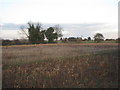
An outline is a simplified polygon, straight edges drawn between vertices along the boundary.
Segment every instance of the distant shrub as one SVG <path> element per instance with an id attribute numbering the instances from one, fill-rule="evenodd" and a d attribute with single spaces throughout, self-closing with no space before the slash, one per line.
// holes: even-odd
<path id="1" fill-rule="evenodd" d="M 78 40 L 74 37 L 70 37 L 69 36 L 68 41 L 76 41 Z"/>
<path id="2" fill-rule="evenodd" d="M 13 40 L 2 40 L 2 44 L 3 46 L 10 45 L 20 45 L 27 44 L 31 44 L 26 40 L 22 40 L 17 39 Z"/>
<path id="3" fill-rule="evenodd" d="M 96 33 L 94 36 L 94 41 L 98 43 L 102 41 L 104 41 L 104 36 L 100 33 Z"/>
<path id="4" fill-rule="evenodd" d="M 118 43 L 120 43 L 120 38 L 117 38 L 116 41 Z"/>
<path id="5" fill-rule="evenodd" d="M 2 40 L 2 45 L 11 45 L 12 43 L 12 41 L 10 40 Z"/>

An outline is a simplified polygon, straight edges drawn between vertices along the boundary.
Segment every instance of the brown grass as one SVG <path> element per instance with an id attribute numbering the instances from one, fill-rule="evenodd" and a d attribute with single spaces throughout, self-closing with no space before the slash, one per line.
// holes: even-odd
<path id="1" fill-rule="evenodd" d="M 39 88 L 64 88 L 62 87 L 69 88 L 86 88 L 91 87 L 89 88 L 102 87 L 106 87 L 110 88 L 113 87 L 117 87 L 118 83 L 117 81 L 118 79 L 117 64 L 118 60 L 117 51 L 117 44 L 96 44 L 96 45 L 92 43 L 93 44 L 59 44 L 41 45 L 15 46 L 6 46 L 2 47 L 3 51 L 2 55 L 3 61 L 3 88 L 9 87 L 22 88 L 30 87 Z"/>
<path id="2" fill-rule="evenodd" d="M 83 45 L 96 45 L 94 46 L 99 45 L 118 45 L 118 43 L 83 43 L 75 44 L 77 43 L 70 44 L 72 43 L 68 44 L 70 43 L 58 43 L 56 44 L 38 44 L 24 45 L 18 45 L 4 46 L 1 47 L 7 47 L 5 48 L 10 47 L 29 47 L 34 46 L 32 47 L 39 46 L 52 46 L 65 45 L 65 46 L 68 45 L 68 46 L 73 45 L 71 46 L 76 45 L 80 45 L 78 46 Z"/>

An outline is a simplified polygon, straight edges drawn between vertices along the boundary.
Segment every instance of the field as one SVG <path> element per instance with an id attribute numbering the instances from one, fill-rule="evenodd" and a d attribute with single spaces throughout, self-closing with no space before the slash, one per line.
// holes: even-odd
<path id="1" fill-rule="evenodd" d="M 2 71 L 2 87 L 5 88 L 57 88 L 97 88 L 101 87 L 106 88 L 113 88 L 118 87 L 118 47 L 117 43 L 83 43 L 79 44 L 47 44 L 33 45 L 3 46 L 2 49 L 2 66 L 3 64 Z"/>

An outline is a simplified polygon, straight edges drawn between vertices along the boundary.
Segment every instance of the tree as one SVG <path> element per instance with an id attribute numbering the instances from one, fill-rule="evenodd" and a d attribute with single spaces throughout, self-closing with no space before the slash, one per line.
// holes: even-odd
<path id="1" fill-rule="evenodd" d="M 88 41 L 92 40 L 91 39 L 91 37 L 88 37 Z"/>
<path id="2" fill-rule="evenodd" d="M 28 22 L 28 26 L 26 27 L 22 26 L 21 29 L 22 34 L 26 36 L 27 39 L 28 37 L 29 42 L 33 44 L 42 43 L 44 43 L 44 39 L 47 38 L 48 40 L 48 42 L 53 42 L 55 38 L 57 41 L 58 38 L 63 36 L 62 33 L 62 28 L 58 25 L 53 26 L 55 27 L 50 27 L 46 30 L 43 30 L 42 25 L 38 23 L 34 23 Z"/>
<path id="3" fill-rule="evenodd" d="M 54 28 L 54 32 L 57 33 L 57 40 L 59 36 L 61 38 L 63 36 L 62 32 L 63 28 L 58 24 L 59 25 L 56 25 L 52 28 Z"/>
<path id="4" fill-rule="evenodd" d="M 45 32 L 45 35 L 48 40 L 49 43 L 50 41 L 50 43 L 54 41 L 54 39 L 57 39 L 58 37 L 58 35 L 55 31 L 54 33 L 54 28 L 53 27 L 49 27 Z"/>
<path id="5" fill-rule="evenodd" d="M 35 23 L 28 22 L 28 27 L 26 29 L 29 31 L 27 32 L 25 31 L 25 27 L 21 27 L 21 30 L 24 35 L 26 35 L 26 36 L 28 39 L 30 43 L 34 44 L 43 43 L 44 41 L 44 34 L 42 30 L 42 25 L 38 23 L 35 24 Z"/>
<path id="6" fill-rule="evenodd" d="M 94 41 L 98 42 L 97 43 L 104 40 L 104 36 L 100 33 L 96 33 L 94 37 Z"/>
<path id="7" fill-rule="evenodd" d="M 26 27 L 22 25 L 20 28 L 20 30 L 19 34 L 21 34 L 23 36 L 20 38 L 25 39 L 27 38 L 28 40 L 29 36 L 28 31 L 24 29 L 26 29 Z"/>
<path id="8" fill-rule="evenodd" d="M 43 43 L 44 41 L 44 33 L 42 33 L 42 28 L 41 24 L 37 23 L 36 25 L 32 23 L 28 23 L 29 26 L 28 26 L 29 40 L 29 41 L 34 44 L 37 43 L 35 44 L 39 43 Z"/>

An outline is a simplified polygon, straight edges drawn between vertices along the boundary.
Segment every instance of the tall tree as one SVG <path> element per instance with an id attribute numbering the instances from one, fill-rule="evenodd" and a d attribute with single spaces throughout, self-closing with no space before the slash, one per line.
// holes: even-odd
<path id="1" fill-rule="evenodd" d="M 44 41 L 44 33 L 42 31 L 42 25 L 38 23 L 34 24 L 36 23 L 28 22 L 28 27 L 26 28 L 28 31 L 27 33 L 24 27 L 21 27 L 21 30 L 24 35 L 26 35 L 30 43 L 34 44 L 43 43 Z"/>
<path id="2" fill-rule="evenodd" d="M 103 41 L 104 40 L 104 36 L 100 33 L 96 33 L 94 37 L 94 40 L 97 42 Z"/>
<path id="3" fill-rule="evenodd" d="M 28 29 L 29 37 L 29 41 L 34 44 L 37 43 L 43 43 L 44 41 L 44 34 L 42 32 L 42 28 L 41 24 L 37 23 L 36 25 L 33 23 L 28 23 Z"/>
<path id="4" fill-rule="evenodd" d="M 50 27 L 46 30 L 45 35 L 48 40 L 48 42 L 51 42 L 49 43 L 53 42 L 55 41 L 53 40 L 58 38 L 58 35 L 55 31 L 54 33 L 54 28 L 52 27 Z"/>
<path id="5" fill-rule="evenodd" d="M 57 40 L 59 36 L 60 38 L 64 35 L 62 34 L 63 28 L 58 24 L 53 27 L 54 28 L 54 32 L 57 33 Z"/>
<path id="6" fill-rule="evenodd" d="M 29 42 L 34 44 L 39 43 L 43 43 L 45 38 L 49 39 L 48 40 L 48 42 L 54 42 L 55 38 L 57 41 L 58 38 L 63 36 L 62 33 L 62 29 L 63 31 L 62 27 L 58 26 L 60 25 L 55 25 L 54 27 L 50 27 L 46 30 L 42 30 L 44 29 L 42 28 L 41 24 L 37 23 L 34 23 L 28 22 L 28 24 L 27 28 L 24 28 L 22 25 L 21 29 L 22 33 L 23 34 L 28 38 Z M 28 30 L 25 30 L 26 29 Z M 26 32 L 27 31 L 29 32 Z"/>

